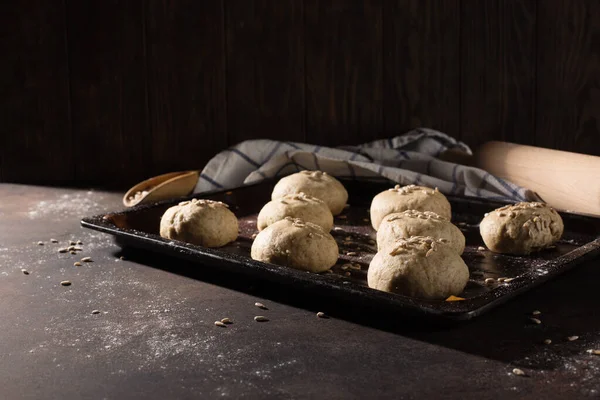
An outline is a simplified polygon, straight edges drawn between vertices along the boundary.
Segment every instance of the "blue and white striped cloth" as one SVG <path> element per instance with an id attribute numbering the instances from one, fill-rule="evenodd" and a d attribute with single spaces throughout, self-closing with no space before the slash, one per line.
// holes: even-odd
<path id="1" fill-rule="evenodd" d="M 212 158 L 202 171 L 194 193 L 199 193 L 219 189 L 230 189 L 246 184 L 255 183 L 265 179 L 281 177 L 303 170 L 321 170 L 340 178 L 353 178 L 388 179 L 402 185 L 414 184 L 438 188 L 442 193 L 477 197 L 506 202 L 527 201 L 535 201 L 540 199 L 534 192 L 494 176 L 483 170 L 439 160 L 435 157 L 447 149 L 459 149 L 471 155 L 470 147 L 443 133 L 429 129 L 420 128 L 399 136 L 355 146 L 346 146 L 332 148 L 309 144 L 268 140 L 251 140 L 242 142 L 218 154 Z"/>

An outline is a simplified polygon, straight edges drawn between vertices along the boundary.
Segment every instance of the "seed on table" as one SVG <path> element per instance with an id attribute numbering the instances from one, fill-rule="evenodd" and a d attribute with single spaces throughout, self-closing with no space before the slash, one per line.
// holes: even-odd
<path id="1" fill-rule="evenodd" d="M 76 255 L 77 254 L 76 251 L 72 250 L 74 251 L 70 251 L 71 256 L 72 255 Z"/>
<path id="2" fill-rule="evenodd" d="M 254 319 L 257 322 L 265 322 L 269 321 L 268 318 L 267 318 L 263 316 L 255 316 Z"/>
<path id="3" fill-rule="evenodd" d="M 493 278 L 486 278 L 484 282 L 486 283 L 484 284 L 490 285 L 494 283 L 495 283 L 495 279 Z"/>
<path id="4" fill-rule="evenodd" d="M 319 312 L 316 314 L 318 318 L 322 318 L 326 319 L 329 317 L 323 312 Z"/>
<path id="5" fill-rule="evenodd" d="M 580 338 L 579 337 L 579 336 L 574 335 L 572 336 L 567 337 L 567 340 L 570 341 L 574 341 Z"/>
<path id="6" fill-rule="evenodd" d="M 79 242 L 78 240 L 76 244 L 79 245 L 83 245 L 83 243 L 80 239 Z"/>
<path id="7" fill-rule="evenodd" d="M 226 327 L 226 324 L 220 321 L 216 321 L 215 320 L 214 325 L 221 327 Z"/>
<path id="8" fill-rule="evenodd" d="M 255 302 L 255 304 L 254 305 L 259 308 L 266 310 L 268 310 L 268 308 L 263 304 L 259 302 Z"/>
<path id="9" fill-rule="evenodd" d="M 514 368 L 512 371 L 513 374 L 517 376 L 526 376 L 526 373 L 522 370 L 518 368 Z"/>
<path id="10" fill-rule="evenodd" d="M 66 280 L 62 281 L 59 283 L 63 286 L 70 286 L 72 283 L 70 281 Z"/>
<path id="11" fill-rule="evenodd" d="M 480 251 L 485 251 L 486 249 L 486 248 L 482 246 L 478 246 L 477 250 Z"/>
<path id="12" fill-rule="evenodd" d="M 65 248 L 62 248 L 57 251 L 60 253 L 65 253 L 69 251 Z"/>
<path id="13" fill-rule="evenodd" d="M 83 251 L 83 249 L 78 247 L 74 247 L 73 250 L 76 251 Z"/>
<path id="14" fill-rule="evenodd" d="M 546 345 L 548 345 L 552 343 L 552 340 L 550 339 L 546 339 L 542 342 Z"/>
<path id="15" fill-rule="evenodd" d="M 529 321 L 534 324 L 538 324 L 537 325 L 541 324 L 541 320 L 537 318 L 529 318 Z"/>
<path id="16" fill-rule="evenodd" d="M 66 249 L 69 251 L 74 251 L 75 250 L 75 246 L 70 246 Z"/>
<path id="17" fill-rule="evenodd" d="M 50 239 L 51 243 L 58 243 L 58 240 L 57 240 L 53 238 Z"/>
<path id="18" fill-rule="evenodd" d="M 74 262 L 74 264 L 73 265 L 77 267 L 81 266 L 83 265 L 79 262 Z"/>
<path id="19" fill-rule="evenodd" d="M 531 314 L 535 316 L 536 315 L 540 315 L 541 313 L 542 312 L 538 310 L 534 310 Z"/>
<path id="20" fill-rule="evenodd" d="M 74 241 L 70 241 L 69 244 L 73 246 L 74 245 L 76 245 L 76 242 Z"/>
<path id="21" fill-rule="evenodd" d="M 346 255 L 349 256 L 357 256 L 357 253 L 355 252 L 347 252 Z"/>
<path id="22" fill-rule="evenodd" d="M 21 269 L 21 271 L 24 275 L 28 275 L 31 273 L 25 269 Z"/>
<path id="23" fill-rule="evenodd" d="M 224 324 L 233 324 L 233 321 L 229 318 L 224 318 L 219 321 L 223 323 Z"/>
<path id="24" fill-rule="evenodd" d="M 95 314 L 100 314 L 100 311 L 98 310 L 92 310 L 91 314 L 97 315 Z"/>
<path id="25" fill-rule="evenodd" d="M 93 261 L 91 257 L 85 257 L 80 260 L 83 262 L 91 262 Z"/>
<path id="26" fill-rule="evenodd" d="M 41 241 L 38 241 L 39 242 L 36 244 L 41 245 L 43 246 L 45 244 Z"/>

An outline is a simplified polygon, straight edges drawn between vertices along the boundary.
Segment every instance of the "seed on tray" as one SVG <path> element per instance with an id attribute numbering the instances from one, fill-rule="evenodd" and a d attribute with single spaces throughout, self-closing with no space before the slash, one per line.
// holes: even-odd
<path id="1" fill-rule="evenodd" d="M 594 355 L 600 355 L 600 349 L 591 349 L 587 350 L 588 353 Z"/>
<path id="2" fill-rule="evenodd" d="M 265 305 L 259 302 L 255 302 L 255 304 L 254 305 L 259 308 L 266 310 L 268 309 Z"/>
<path id="3" fill-rule="evenodd" d="M 59 283 L 63 286 L 70 286 L 72 283 L 70 281 L 66 280 L 62 281 Z"/>
<path id="4" fill-rule="evenodd" d="M 542 312 L 538 310 L 534 310 L 531 314 L 535 316 L 536 315 L 540 315 L 541 313 Z"/>
<path id="5" fill-rule="evenodd" d="M 550 339 L 546 339 L 542 342 L 546 345 L 548 345 L 552 343 L 552 340 Z"/>
<path id="6" fill-rule="evenodd" d="M 39 242 L 36 244 L 41 245 L 43 246 L 45 244 L 41 241 L 38 241 Z"/>
<path id="7" fill-rule="evenodd" d="M 334 227 L 333 230 L 335 231 L 337 231 L 344 230 L 340 227 Z"/>
<path id="8" fill-rule="evenodd" d="M 571 336 L 567 337 L 567 340 L 570 341 L 574 341 L 579 339 L 579 336 L 573 335 L 575 336 Z"/>
<path id="9" fill-rule="evenodd" d="M 477 250 L 480 251 L 485 251 L 486 249 L 486 248 L 482 246 L 478 246 Z"/>
<path id="10" fill-rule="evenodd" d="M 319 312 L 316 314 L 318 318 L 323 318 L 325 319 L 329 317 L 323 312 Z"/>
<path id="11" fill-rule="evenodd" d="M 355 252 L 347 252 L 346 255 L 349 256 L 356 256 L 359 255 Z"/>
<path id="12" fill-rule="evenodd" d="M 347 271 L 343 274 L 346 276 L 351 276 L 351 273 L 348 271 Z"/>
<path id="13" fill-rule="evenodd" d="M 514 368 L 512 371 L 513 374 L 517 376 L 526 376 L 526 373 L 522 370 L 518 368 Z"/>
<path id="14" fill-rule="evenodd" d="M 81 262 L 74 262 L 74 264 L 73 265 L 77 267 L 82 266 Z"/>
<path id="15" fill-rule="evenodd" d="M 529 321 L 534 324 L 538 325 L 541 324 L 541 320 L 537 318 L 529 318 Z"/>
<path id="16" fill-rule="evenodd" d="M 233 321 L 229 318 L 224 318 L 219 322 L 222 322 L 224 324 L 233 324 Z"/>
<path id="17" fill-rule="evenodd" d="M 515 279 L 513 278 L 507 278 L 502 281 L 505 283 L 509 283 Z"/>
<path id="18" fill-rule="evenodd" d="M 269 321 L 269 319 L 263 316 L 255 316 L 254 319 L 256 322 L 265 322 Z"/>
<path id="19" fill-rule="evenodd" d="M 342 219 L 347 219 L 347 216 L 345 215 L 340 215 L 338 216 L 337 217 L 337 218 Z"/>
<path id="20" fill-rule="evenodd" d="M 31 273 L 25 269 L 21 269 L 21 271 L 24 275 L 28 275 Z"/>
<path id="21" fill-rule="evenodd" d="M 226 324 L 220 321 L 216 321 L 215 320 L 214 325 L 221 327 L 226 327 Z"/>
<path id="22" fill-rule="evenodd" d="M 58 243 L 58 240 L 57 240 L 53 238 L 50 239 L 51 243 Z"/>
<path id="23" fill-rule="evenodd" d="M 94 310 L 92 310 L 91 314 L 97 315 L 95 314 L 100 314 L 100 311 L 96 309 Z"/>
<path id="24" fill-rule="evenodd" d="M 349 268 L 353 270 L 361 270 L 361 265 L 359 264 L 350 264 L 350 267 Z"/>
<path id="25" fill-rule="evenodd" d="M 369 244 L 374 245 L 376 244 L 376 241 L 372 239 L 369 239 L 368 242 Z"/>
<path id="26" fill-rule="evenodd" d="M 490 285 L 494 283 L 495 283 L 495 279 L 493 278 L 486 278 L 484 282 L 486 283 L 484 284 Z"/>
<path id="27" fill-rule="evenodd" d="M 93 261 L 91 257 L 85 257 L 80 260 L 83 262 L 91 262 Z"/>
<path id="28" fill-rule="evenodd" d="M 68 251 L 68 249 L 64 248 L 62 248 L 57 251 L 60 253 L 67 253 Z"/>
<path id="29" fill-rule="evenodd" d="M 501 277 L 496 280 L 501 283 L 503 282 L 507 279 L 509 279 L 505 277 Z"/>
<path id="30" fill-rule="evenodd" d="M 340 269 L 345 270 L 347 270 L 350 266 L 352 264 L 344 264 L 340 266 Z"/>

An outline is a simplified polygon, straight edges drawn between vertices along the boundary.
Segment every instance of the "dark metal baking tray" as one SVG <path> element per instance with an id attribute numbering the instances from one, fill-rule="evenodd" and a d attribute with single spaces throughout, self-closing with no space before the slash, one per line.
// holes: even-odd
<path id="1" fill-rule="evenodd" d="M 574 266 L 600 253 L 600 219 L 577 214 L 561 213 L 565 226 L 565 234 L 555 247 L 529 256 L 503 255 L 477 249 L 484 244 L 479 234 L 478 224 L 484 214 L 505 204 L 466 197 L 449 196 L 453 222 L 465 233 L 467 245 L 463 257 L 470 270 L 471 278 L 459 301 L 432 301 L 412 298 L 371 289 L 367 285 L 366 276 L 369 263 L 376 251 L 375 232 L 370 225 L 368 210 L 373 196 L 393 184 L 389 181 L 345 180 L 344 184 L 349 192 L 349 206 L 335 220 L 335 227 L 332 233 L 340 247 L 340 259 L 329 273 L 316 274 L 256 261 L 250 258 L 250 249 L 256 229 L 256 217 L 262 206 L 268 202 L 275 182 L 269 181 L 228 191 L 214 192 L 190 197 L 214 199 L 227 203 L 240 220 L 240 235 L 236 241 L 220 249 L 210 249 L 183 242 L 166 240 L 158 235 L 160 217 L 167 208 L 183 200 L 179 199 L 134 207 L 124 211 L 83 218 L 81 226 L 114 235 L 122 245 L 136 247 L 193 261 L 205 268 L 214 268 L 231 274 L 232 279 L 236 278 L 235 273 L 249 274 L 258 279 L 267 280 L 301 290 L 305 290 L 350 304 L 390 309 L 404 316 L 415 316 L 441 320 L 468 320 L 568 270 Z M 513 279 L 508 283 L 484 284 L 485 278 L 505 277 Z M 346 268 L 348 263 L 361 265 L 361 270 Z"/>

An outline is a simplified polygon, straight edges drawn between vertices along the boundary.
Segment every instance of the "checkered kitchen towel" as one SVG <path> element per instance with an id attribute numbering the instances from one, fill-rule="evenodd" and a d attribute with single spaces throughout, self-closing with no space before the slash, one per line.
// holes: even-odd
<path id="1" fill-rule="evenodd" d="M 447 194 L 471 196 L 507 202 L 540 200 L 535 193 L 494 176 L 483 170 L 439 160 L 437 156 L 444 151 L 450 149 L 459 149 L 471 155 L 470 147 L 445 134 L 434 130 L 421 128 L 396 137 L 372 142 L 356 146 L 345 146 L 334 148 L 324 147 L 310 144 L 267 140 L 251 140 L 242 142 L 216 155 L 204 168 L 194 191 L 198 193 L 219 189 L 228 189 L 274 177 L 280 177 L 303 170 L 322 170 L 336 177 L 349 178 L 389 179 L 402 185 L 413 184 L 439 188 L 441 192 Z"/>

